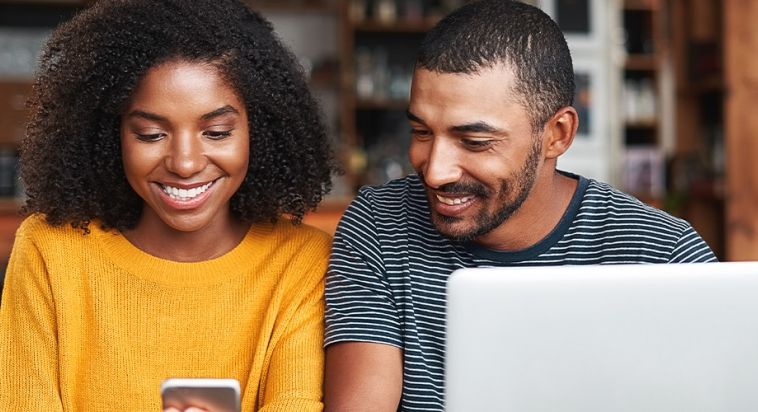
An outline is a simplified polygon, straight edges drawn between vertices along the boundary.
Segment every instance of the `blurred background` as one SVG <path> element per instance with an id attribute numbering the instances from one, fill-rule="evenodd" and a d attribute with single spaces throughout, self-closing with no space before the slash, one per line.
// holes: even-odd
<path id="1" fill-rule="evenodd" d="M 558 162 L 559 168 L 608 182 L 650 204 L 689 220 L 723 261 L 758 259 L 758 169 L 758 162 L 753 160 L 758 148 L 752 133 L 758 133 L 758 117 L 751 110 L 758 92 L 758 18 L 758 0 L 530 0 L 554 18 L 565 33 L 572 52 L 577 82 L 575 101 L 582 122 L 574 145 Z M 308 222 L 332 233 L 341 213 L 361 185 L 378 184 L 411 172 L 406 157 L 409 134 L 405 116 L 415 48 L 434 23 L 466 0 L 281 0 L 247 2 L 270 19 L 283 40 L 298 56 L 320 103 L 345 174 L 335 177 L 335 189 L 318 210 L 307 217 Z M 18 178 L 18 142 L 23 134 L 27 111 L 25 107 L 40 50 L 51 30 L 93 0 L 0 0 L 0 268 L 5 268 L 17 226 L 22 219 L 17 210 L 23 202 L 23 187 Z"/>

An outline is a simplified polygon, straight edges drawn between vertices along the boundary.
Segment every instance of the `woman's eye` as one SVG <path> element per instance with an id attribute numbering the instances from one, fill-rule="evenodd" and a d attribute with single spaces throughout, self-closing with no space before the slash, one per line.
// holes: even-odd
<path id="1" fill-rule="evenodd" d="M 141 141 L 148 142 L 152 142 L 157 141 L 161 139 L 166 135 L 162 133 L 141 134 L 137 133 L 137 139 Z"/>
<path id="2" fill-rule="evenodd" d="M 225 138 L 231 136 L 232 132 L 232 130 L 228 130 L 224 131 L 204 131 L 203 135 L 211 139 L 216 140 L 220 140 Z"/>

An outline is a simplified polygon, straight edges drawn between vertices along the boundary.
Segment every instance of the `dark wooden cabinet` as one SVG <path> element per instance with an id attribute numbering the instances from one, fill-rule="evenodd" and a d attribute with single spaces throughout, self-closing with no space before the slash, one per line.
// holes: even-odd
<path id="1" fill-rule="evenodd" d="M 758 260 L 758 187 L 758 139 L 756 135 L 758 128 L 758 117 L 755 113 L 755 103 L 758 99 L 758 27 L 755 23 L 758 19 L 758 0 L 725 0 L 723 4 L 724 16 L 724 52 L 725 74 L 724 78 L 725 122 L 724 139 L 726 159 L 724 196 L 726 213 L 726 259 L 731 260 Z"/>

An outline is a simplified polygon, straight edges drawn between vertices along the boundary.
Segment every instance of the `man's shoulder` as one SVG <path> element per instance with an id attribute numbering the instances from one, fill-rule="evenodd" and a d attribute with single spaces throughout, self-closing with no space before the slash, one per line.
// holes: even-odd
<path id="1" fill-rule="evenodd" d="M 715 257 L 706 243 L 686 220 L 673 216 L 666 212 L 643 202 L 602 182 L 590 181 L 582 201 L 582 205 L 573 225 L 575 237 L 580 236 L 610 248 L 619 262 L 674 263 L 716 261 Z"/>
<path id="2" fill-rule="evenodd" d="M 630 222 L 635 221 L 661 224 L 681 230 L 686 229 L 689 225 L 685 220 L 675 217 L 664 211 L 642 201 L 637 198 L 614 187 L 607 183 L 588 178 L 589 182 L 583 198 L 579 215 L 590 216 L 599 214 L 606 219 L 622 219 Z"/>
<path id="3" fill-rule="evenodd" d="M 367 185 L 362 187 L 359 191 L 359 196 L 369 196 L 377 198 L 398 199 L 398 196 L 406 196 L 410 194 L 423 193 L 423 185 L 417 175 L 409 175 L 402 178 L 391 180 L 379 185 Z"/>
<path id="4" fill-rule="evenodd" d="M 363 187 L 342 216 L 336 232 L 335 237 L 337 243 L 346 238 L 359 239 L 377 239 L 377 241 L 394 243 L 409 238 L 420 238 L 426 241 L 439 236 L 430 220 L 428 203 L 425 189 L 418 176 L 410 175 L 403 178 L 390 181 L 381 185 Z"/>

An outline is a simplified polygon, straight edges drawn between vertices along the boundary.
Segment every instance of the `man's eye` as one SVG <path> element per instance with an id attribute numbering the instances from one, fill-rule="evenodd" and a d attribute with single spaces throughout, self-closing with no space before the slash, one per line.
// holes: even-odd
<path id="1" fill-rule="evenodd" d="M 224 131 L 206 131 L 202 134 L 207 137 L 214 140 L 220 140 L 225 138 L 231 136 L 232 132 L 232 130 L 228 130 Z"/>
<path id="2" fill-rule="evenodd" d="M 431 136 L 431 134 L 429 131 L 421 129 L 411 129 L 411 136 L 417 138 L 427 138 Z"/>
<path id="3" fill-rule="evenodd" d="M 478 140 L 462 139 L 462 144 L 467 148 L 474 150 L 482 150 L 488 148 L 492 145 L 492 140 Z"/>

